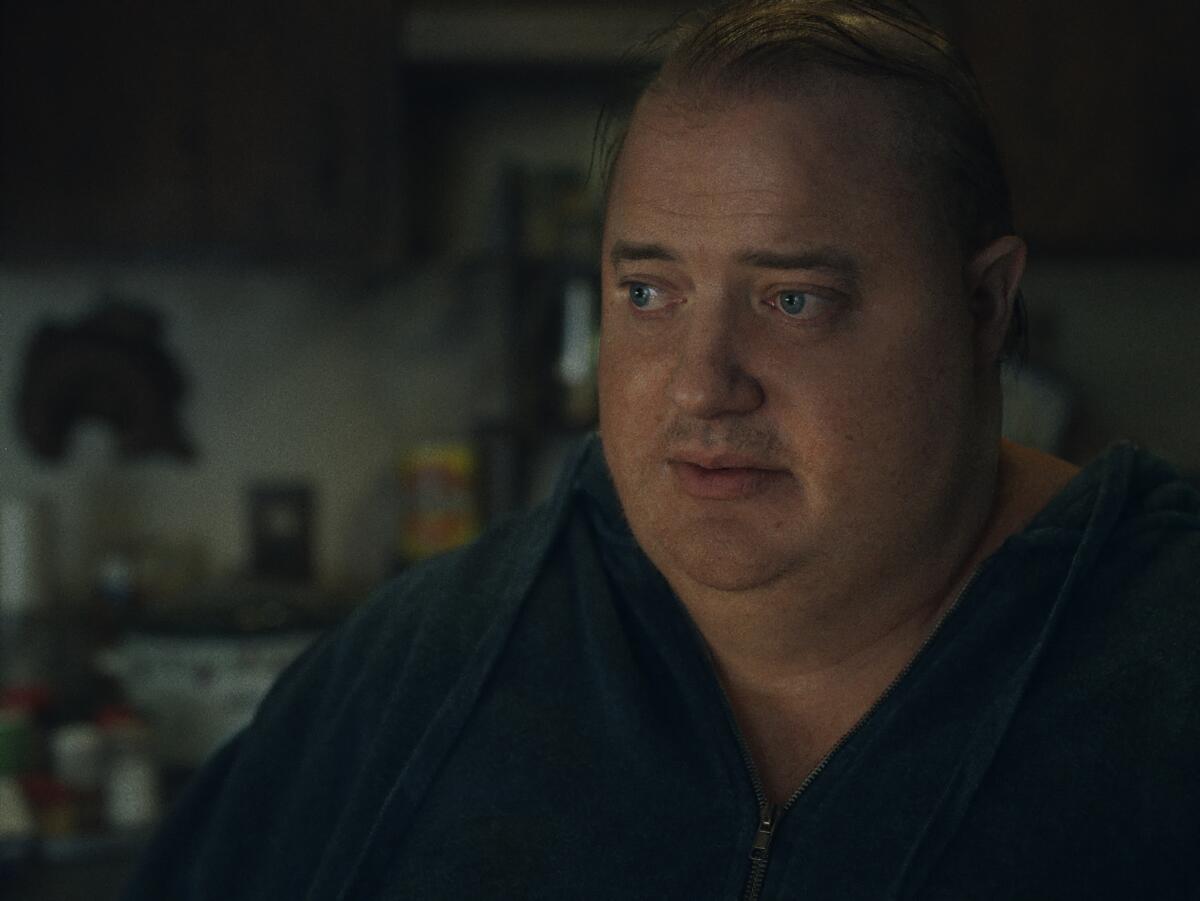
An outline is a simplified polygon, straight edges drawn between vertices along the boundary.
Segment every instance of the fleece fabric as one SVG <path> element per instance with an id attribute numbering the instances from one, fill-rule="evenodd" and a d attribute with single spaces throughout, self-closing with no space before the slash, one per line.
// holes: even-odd
<path id="1" fill-rule="evenodd" d="M 203 768 L 158 834 L 127 893 L 127 901 L 271 899 L 765 899 L 1000 901 L 1200 898 L 1200 496 L 1162 462 L 1129 444 L 1116 445 L 1081 472 L 1031 523 L 990 557 L 906 671 L 777 817 L 766 849 L 758 828 L 764 807 L 752 766 L 701 640 L 684 609 L 628 531 L 595 435 L 567 466 L 551 501 L 494 528 L 472 545 L 406 572 L 302 656 L 280 679 L 250 724 Z"/>

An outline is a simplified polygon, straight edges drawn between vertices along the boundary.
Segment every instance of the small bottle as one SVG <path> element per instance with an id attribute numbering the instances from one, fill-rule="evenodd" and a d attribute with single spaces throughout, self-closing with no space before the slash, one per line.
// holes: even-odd
<path id="1" fill-rule="evenodd" d="M 596 385 L 596 371 L 598 344 L 597 302 L 595 286 L 590 278 L 579 276 L 567 279 L 563 287 L 562 333 L 557 369 L 560 390 L 559 419 L 567 428 L 586 428 L 594 424 L 597 414 Z"/>
<path id="2" fill-rule="evenodd" d="M 102 647 L 114 645 L 127 628 L 135 610 L 136 596 L 136 583 L 134 569 L 129 556 L 123 553 L 113 552 L 103 558 L 97 572 L 95 595 L 97 621 L 95 638 Z"/>
<path id="3" fill-rule="evenodd" d="M 76 828 L 83 832 L 95 832 L 101 825 L 101 791 L 104 779 L 104 742 L 99 729 L 91 722 L 79 721 L 63 725 L 54 730 L 49 738 L 54 779 L 69 791 L 76 811 Z"/>
<path id="4" fill-rule="evenodd" d="M 27 852 L 25 847 L 36 838 L 36 822 L 31 809 L 16 777 L 10 774 L 0 774 L 0 861 L 10 855 L 14 857 L 23 856 Z"/>
<path id="5" fill-rule="evenodd" d="M 154 825 L 161 812 L 161 796 L 159 772 L 151 751 L 150 727 L 125 705 L 111 705 L 98 712 L 96 720 L 106 744 L 107 758 L 103 789 L 103 820 L 108 828 L 119 831 L 142 830 Z"/>
<path id="6" fill-rule="evenodd" d="M 23 498 L 0 497 L 0 689 L 22 687 L 44 682 L 48 674 L 51 642 L 45 551 L 44 509 L 37 501 Z"/>
<path id="7" fill-rule="evenodd" d="M 474 448 L 465 442 L 429 442 L 412 447 L 402 458 L 400 468 L 407 509 L 401 523 L 399 547 L 402 561 L 410 564 L 465 544 L 475 537 L 480 528 L 476 486 L 477 460 Z"/>
<path id="8" fill-rule="evenodd" d="M 104 789 L 104 818 L 108 827 L 117 830 L 141 830 L 153 826 L 161 812 L 159 774 L 150 754 L 147 731 L 134 723 L 113 732 L 110 748 L 110 757 Z"/>

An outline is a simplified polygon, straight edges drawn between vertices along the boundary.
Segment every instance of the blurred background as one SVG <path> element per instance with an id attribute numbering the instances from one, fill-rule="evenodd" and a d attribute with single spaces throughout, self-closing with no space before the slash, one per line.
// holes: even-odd
<path id="1" fill-rule="evenodd" d="M 499 3 L 297 0 L 2 1 L 0 5 L 0 894 L 10 898 L 111 896 L 148 831 L 192 769 L 247 717 L 278 670 L 389 575 L 544 495 L 567 446 L 593 424 L 599 220 L 595 141 L 599 111 L 628 89 L 627 49 L 689 8 L 689 4 Z M 993 110 L 1031 260 L 1025 287 L 1032 339 L 1027 363 L 1007 379 L 1006 432 L 1082 464 L 1117 439 L 1135 439 L 1190 474 L 1200 474 L 1200 72 L 1185 42 L 1200 26 L 1194 5 L 1140 15 L 1118 2 L 929 0 L 918 5 L 967 47 Z"/>

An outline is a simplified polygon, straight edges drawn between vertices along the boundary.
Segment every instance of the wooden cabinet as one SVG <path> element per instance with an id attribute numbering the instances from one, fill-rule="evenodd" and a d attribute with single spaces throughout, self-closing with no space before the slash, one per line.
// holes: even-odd
<path id="1" fill-rule="evenodd" d="M 1067 0 L 1002 0 L 986 3 L 948 2 L 949 23 L 973 61 L 995 119 L 1014 194 L 1018 222 L 1035 245 L 1052 251 L 1126 254 L 1164 253 L 1194 256 L 1200 251 L 1200 74 L 1192 45 L 1200 26 L 1200 6 L 1191 3 L 1156 4 L 1134 9 L 1126 3 Z"/>
<path id="2" fill-rule="evenodd" d="M 6 258 L 54 255 L 208 255 L 259 260 L 333 260 L 376 265 L 389 263 L 398 251 L 400 221 L 396 166 L 398 142 L 395 17 L 392 0 L 270 2 L 266 0 L 112 0 L 53 0 L 43 3 L 4 3 L 0 27 L 0 255 Z"/>
<path id="3" fill-rule="evenodd" d="M 534 2 L 480 6 L 453 0 L 293 0 L 136 0 L 0 1 L 0 259 L 48 256 L 207 256 L 259 260 L 330 260 L 384 267 L 438 250 L 426 233 L 438 202 L 437 119 L 474 91 L 533 73 L 536 91 L 561 91 L 572 80 L 590 90 L 636 37 L 664 24 L 687 4 L 659 0 L 619 15 L 590 1 L 571 6 Z M 1200 5 L 1182 3 L 1131 13 L 1125 3 L 1068 0 L 925 0 L 922 4 L 966 47 L 991 105 L 1013 187 L 1019 224 L 1037 247 L 1053 252 L 1194 254 L 1200 243 L 1200 70 L 1192 63 L 1191 36 L 1200 31 Z M 434 83 L 404 87 L 415 61 L 417 79 Z"/>

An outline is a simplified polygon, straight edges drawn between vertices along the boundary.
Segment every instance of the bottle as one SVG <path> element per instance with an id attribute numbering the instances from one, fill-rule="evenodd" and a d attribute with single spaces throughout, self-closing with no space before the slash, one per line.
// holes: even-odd
<path id="1" fill-rule="evenodd" d="M 128 710 L 111 708 L 97 716 L 97 720 L 105 741 L 107 756 L 103 788 L 103 819 L 107 828 L 118 831 L 144 830 L 154 825 L 162 811 L 159 774 L 151 752 L 150 732 L 147 726 Z"/>
<path id="2" fill-rule="evenodd" d="M 50 643 L 50 622 L 47 602 L 44 531 L 44 511 L 38 502 L 25 498 L 7 497 L 0 500 L 0 690 L 42 683 L 48 678 Z"/>

